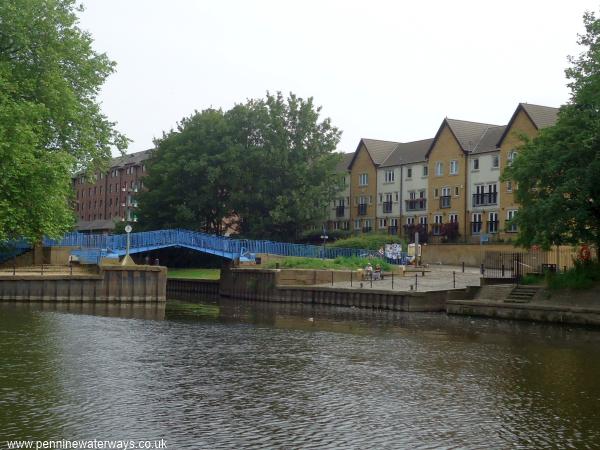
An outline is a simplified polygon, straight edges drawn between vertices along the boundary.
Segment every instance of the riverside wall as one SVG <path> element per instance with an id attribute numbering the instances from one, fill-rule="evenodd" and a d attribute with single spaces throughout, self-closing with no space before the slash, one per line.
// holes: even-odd
<path id="1" fill-rule="evenodd" d="M 46 275 L 24 274 L 14 276 L 10 274 L 0 275 L 0 300 L 5 301 L 81 302 L 166 302 L 166 282 L 167 268 L 157 266 L 123 266 L 111 265 L 109 266 L 100 266 L 97 273 L 85 274 L 66 274 Z"/>
<path id="2" fill-rule="evenodd" d="M 318 304 L 323 305 L 386 309 L 398 311 L 445 312 L 448 295 L 448 291 L 422 292 L 411 293 L 385 290 L 331 287 L 308 285 L 289 285 L 291 274 L 277 269 L 258 269 L 226 268 L 221 270 L 221 279 L 219 291 L 220 296 L 262 301 Z M 331 272 L 327 270 L 325 283 L 331 280 Z M 340 275 L 342 280 L 348 275 Z M 310 278 L 311 275 L 303 275 Z"/>

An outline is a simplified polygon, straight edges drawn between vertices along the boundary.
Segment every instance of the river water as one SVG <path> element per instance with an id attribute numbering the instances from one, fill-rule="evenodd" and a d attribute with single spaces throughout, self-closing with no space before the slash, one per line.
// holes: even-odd
<path id="1" fill-rule="evenodd" d="M 198 299 L 168 302 L 166 307 L 145 306 L 0 304 L 0 449 L 6 439 L 165 439 L 169 449 L 262 448 L 600 448 L 600 331 L 594 329 L 425 314 Z"/>

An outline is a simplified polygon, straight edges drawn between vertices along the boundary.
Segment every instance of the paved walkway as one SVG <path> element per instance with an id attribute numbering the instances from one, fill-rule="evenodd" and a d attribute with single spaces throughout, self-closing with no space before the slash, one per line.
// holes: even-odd
<path id="1" fill-rule="evenodd" d="M 422 272 L 406 272 L 404 276 L 396 274 L 394 276 L 388 275 L 382 280 L 368 280 L 362 281 L 354 278 L 352 282 L 346 281 L 323 284 L 321 286 L 329 286 L 345 288 L 364 289 L 391 290 L 398 291 L 415 291 L 420 292 L 446 290 L 457 288 L 464 288 L 468 286 L 480 286 L 480 274 L 478 268 L 469 267 L 465 267 L 465 273 L 462 272 L 462 267 L 456 266 L 450 266 L 434 265 L 424 269 L 426 274 L 423 277 Z"/>

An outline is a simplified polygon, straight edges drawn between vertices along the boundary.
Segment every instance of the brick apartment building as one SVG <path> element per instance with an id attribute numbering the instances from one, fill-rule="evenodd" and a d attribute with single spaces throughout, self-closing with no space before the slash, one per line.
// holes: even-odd
<path id="1" fill-rule="evenodd" d="M 91 183 L 86 181 L 84 177 L 77 177 L 72 180 L 76 198 L 75 211 L 77 218 L 76 231 L 97 233 L 102 232 L 112 232 L 117 222 L 137 222 L 137 204 L 136 194 L 143 188 L 143 178 L 146 174 L 145 161 L 151 156 L 151 149 L 112 159 L 108 173 L 97 173 Z"/>

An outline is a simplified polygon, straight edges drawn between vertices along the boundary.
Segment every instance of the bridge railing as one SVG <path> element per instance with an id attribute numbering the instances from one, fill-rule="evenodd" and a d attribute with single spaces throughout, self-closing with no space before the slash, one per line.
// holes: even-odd
<path id="1" fill-rule="evenodd" d="M 238 257 L 244 248 L 248 253 L 260 253 L 277 255 L 334 259 L 339 256 L 380 256 L 376 251 L 348 248 L 336 248 L 305 244 L 299 244 L 259 240 L 234 239 L 200 232 L 177 229 L 134 233 L 130 234 L 130 249 L 137 249 L 145 248 L 150 249 L 171 246 L 185 246 L 200 250 L 204 249 L 218 254 L 222 253 L 224 257 Z M 72 246 L 84 249 L 102 249 L 108 251 L 117 251 L 121 252 L 126 248 L 127 238 L 125 234 L 119 235 L 95 235 L 76 233 L 71 233 L 58 240 L 44 239 L 44 246 Z"/>

